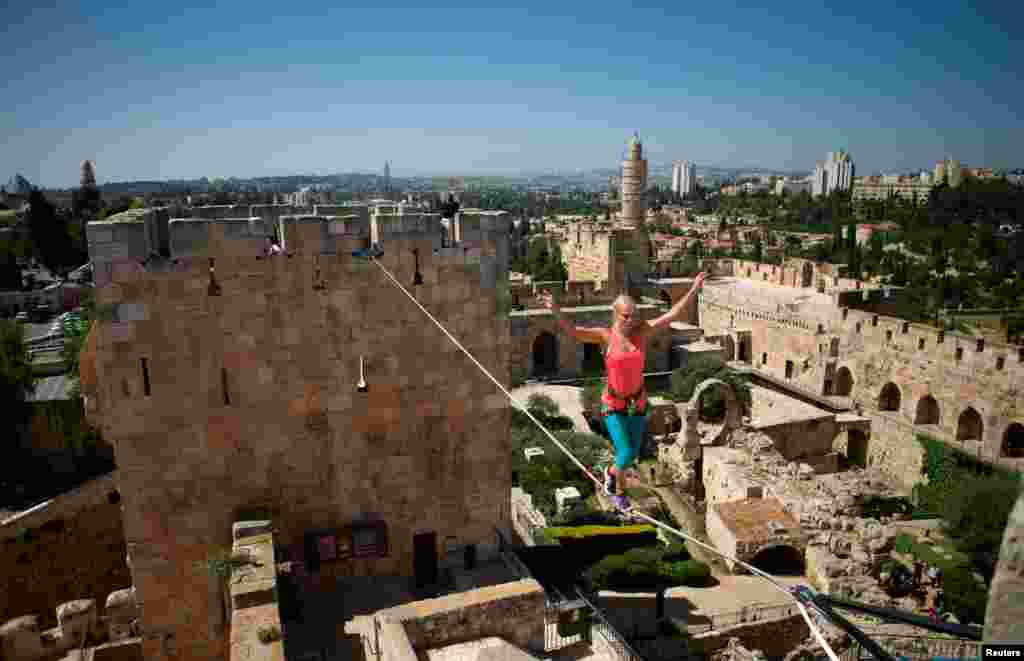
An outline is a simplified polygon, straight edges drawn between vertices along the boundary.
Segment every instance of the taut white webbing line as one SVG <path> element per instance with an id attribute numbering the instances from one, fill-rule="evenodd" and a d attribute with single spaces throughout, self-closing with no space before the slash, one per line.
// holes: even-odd
<path id="1" fill-rule="evenodd" d="M 517 401 L 505 387 L 425 308 L 376 258 L 371 256 L 371 260 L 380 267 L 383 272 L 448 338 L 524 413 L 535 423 L 542 432 L 601 489 L 604 484 L 560 442 L 521 402 Z M 723 553 L 717 549 L 698 540 L 651 517 L 645 513 L 630 509 L 625 513 L 633 517 L 646 520 L 652 524 L 740 565 L 755 574 L 767 580 L 776 588 L 794 600 L 815 636 L 832 661 L 839 661 L 837 656 L 827 643 L 801 602 L 785 587 L 778 582 L 770 575 L 747 563 Z"/>

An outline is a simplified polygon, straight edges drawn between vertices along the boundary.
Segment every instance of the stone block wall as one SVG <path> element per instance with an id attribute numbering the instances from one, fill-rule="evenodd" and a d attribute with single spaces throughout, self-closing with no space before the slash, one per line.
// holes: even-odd
<path id="1" fill-rule="evenodd" d="M 727 526 L 713 505 L 709 504 L 706 510 L 705 517 L 705 528 L 708 538 L 715 547 L 724 554 L 732 557 L 736 557 L 737 549 L 737 540 L 736 536 Z M 725 562 L 732 568 L 733 563 L 730 559 Z"/>
<path id="2" fill-rule="evenodd" d="M 614 274 L 613 268 L 614 238 L 612 233 L 582 224 L 568 230 L 565 240 L 561 241 L 559 246 L 563 261 L 567 268 L 569 281 L 608 282 L 613 280 Z"/>
<path id="3" fill-rule="evenodd" d="M 793 461 L 822 457 L 832 451 L 835 439 L 838 434 L 838 427 L 834 414 L 823 414 L 820 418 L 809 420 L 800 420 L 767 426 L 759 426 L 758 429 L 772 440 L 775 447 L 786 460 Z"/>
<path id="4" fill-rule="evenodd" d="M 284 659 L 283 641 L 279 638 L 264 643 L 260 638 L 261 632 L 271 633 L 275 631 L 279 634 L 283 631 L 276 591 L 277 582 L 274 543 L 274 538 L 269 521 L 238 521 L 233 526 L 233 553 L 241 557 L 246 557 L 253 563 L 233 571 L 230 582 L 230 649 L 228 657 L 231 661 L 241 661 L 257 658 Z"/>
<path id="5" fill-rule="evenodd" d="M 739 451 L 724 447 L 703 447 L 702 478 L 705 491 L 707 505 L 764 496 L 763 487 L 748 479 L 743 467 L 730 461 L 731 457 L 737 455 Z M 712 508 L 708 507 L 709 517 Z"/>
<path id="6" fill-rule="evenodd" d="M 0 626 L 0 657 L 8 661 L 49 661 L 69 653 L 74 654 L 80 650 L 93 659 L 141 659 L 141 640 L 135 635 L 138 613 L 134 598 L 134 590 L 128 588 L 110 594 L 106 599 L 106 608 L 101 614 L 96 599 L 83 599 L 62 603 L 55 610 L 57 625 L 47 629 L 41 628 L 39 615 L 27 615 L 12 619 Z"/>
<path id="7" fill-rule="evenodd" d="M 544 631 L 546 599 L 542 586 L 532 578 L 459 593 L 440 598 L 416 602 L 378 612 L 373 616 L 381 625 L 381 647 L 389 650 L 392 658 L 406 660 L 409 647 L 418 653 L 452 644 L 473 641 L 489 637 L 498 637 L 528 652 L 543 654 L 545 642 Z M 401 631 L 394 625 L 401 624 Z"/>
<path id="8" fill-rule="evenodd" d="M 383 521 L 387 533 L 382 557 L 359 558 L 352 571 L 364 574 L 413 574 L 413 535 L 430 531 L 464 544 L 492 545 L 495 525 L 507 530 L 511 476 L 507 399 L 375 263 L 350 258 L 350 250 L 362 246 L 369 232 L 359 219 L 281 217 L 288 254 L 260 259 L 267 218 L 170 221 L 171 260 L 141 265 L 135 243 L 119 241 L 102 222 L 89 224 L 90 251 L 97 271 L 97 302 L 114 307 L 114 320 L 97 323 L 96 398 L 105 436 L 115 445 L 134 582 L 141 605 L 147 658 L 215 658 L 224 645 L 209 623 L 218 599 L 205 576 L 192 569 L 231 541 L 228 532 L 239 510 L 262 507 L 275 516 L 283 546 L 301 543 L 305 530 L 343 527 L 357 520 Z M 443 248 L 428 224 L 380 226 L 385 254 L 379 262 L 499 380 L 507 383 L 510 345 L 507 322 L 496 317 L 498 283 L 507 282 L 506 266 L 497 259 L 508 232 L 503 220 L 481 216 L 478 234 L 465 245 Z M 418 250 L 422 285 L 413 286 L 413 249 Z M 362 365 L 369 391 L 357 392 Z"/>
<path id="9" fill-rule="evenodd" d="M 540 339 L 543 334 L 549 334 L 554 338 L 557 356 L 558 371 L 561 376 L 577 375 L 584 366 L 584 343 L 578 342 L 559 326 L 554 316 L 546 311 L 519 311 L 509 314 L 512 345 L 510 352 L 510 368 L 513 373 L 518 370 L 529 375 L 534 374 L 534 349 L 545 340 Z M 647 349 L 645 371 L 662 371 L 668 368 L 670 346 L 672 337 L 669 331 L 654 335 Z M 562 312 L 575 326 L 608 328 L 612 323 L 610 310 L 575 310 L 568 308 Z M 636 311 L 645 319 L 654 318 L 662 313 L 653 305 L 639 304 Z M 593 345 L 599 355 L 603 350 L 600 345 Z M 603 357 L 599 356 L 603 366 Z"/>
<path id="10" fill-rule="evenodd" d="M 121 520 L 121 508 L 117 476 L 111 474 L 93 480 L 73 491 L 61 495 L 4 522 L 0 529 L 0 622 L 31 613 L 38 613 L 42 628 L 57 626 L 54 610 L 57 604 L 76 599 L 93 599 L 100 603 L 113 591 L 131 586 L 132 581 L 127 561 L 127 548 Z"/>
<path id="11" fill-rule="evenodd" d="M 716 653 L 724 650 L 728 645 L 730 638 L 737 637 L 746 648 L 760 650 L 769 658 L 781 658 L 800 645 L 810 634 L 810 630 L 801 613 L 789 616 L 756 622 L 740 624 L 703 634 L 693 636 L 690 647 L 691 652 L 715 659 Z"/>
<path id="12" fill-rule="evenodd" d="M 879 420 L 880 435 L 874 432 L 868 448 L 884 471 L 905 480 L 916 480 L 919 447 L 913 437 L 917 432 L 926 433 L 989 461 L 1017 469 L 1024 468 L 1024 459 L 1004 456 L 1006 434 L 1012 424 L 1024 424 L 1024 348 L 946 333 L 931 327 L 858 310 L 836 307 L 823 322 L 817 311 L 809 319 L 797 314 L 777 314 L 730 300 L 728 292 L 715 292 L 712 287 L 701 294 L 700 323 L 709 335 L 721 334 L 734 322 L 750 328 L 753 366 L 818 393 L 839 396 L 858 402 L 866 414 L 877 420 L 876 413 L 894 414 L 893 421 Z M 903 431 L 895 431 L 896 423 L 903 423 Z M 895 411 L 881 410 L 895 405 Z"/>

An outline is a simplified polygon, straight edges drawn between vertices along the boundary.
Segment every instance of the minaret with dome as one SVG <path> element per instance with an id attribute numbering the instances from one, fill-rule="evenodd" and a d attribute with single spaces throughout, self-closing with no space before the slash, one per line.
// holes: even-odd
<path id="1" fill-rule="evenodd" d="M 621 190 L 622 202 L 620 216 L 621 220 L 636 227 L 643 225 L 645 221 L 645 206 L 643 196 L 646 185 L 648 169 L 647 162 L 643 157 L 643 148 L 638 132 L 634 134 L 628 144 L 622 168 L 622 186 Z"/>

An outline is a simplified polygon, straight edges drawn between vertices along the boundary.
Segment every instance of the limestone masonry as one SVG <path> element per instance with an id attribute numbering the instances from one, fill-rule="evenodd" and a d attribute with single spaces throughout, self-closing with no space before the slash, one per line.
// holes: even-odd
<path id="1" fill-rule="evenodd" d="M 129 222 L 89 223 L 88 236 L 99 302 L 111 315 L 97 325 L 95 388 L 86 390 L 87 409 L 116 447 L 125 534 L 141 616 L 145 658 L 214 659 L 224 652 L 221 593 L 211 577 L 193 567 L 231 545 L 231 526 L 241 510 L 272 512 L 282 545 L 301 545 L 305 530 L 358 527 L 371 537 L 369 546 L 353 548 L 347 570 L 356 575 L 413 574 L 413 535 L 435 532 L 439 553 L 466 545 L 493 546 L 495 528 L 508 530 L 508 497 L 511 478 L 507 400 L 375 264 L 350 257 L 372 237 L 386 250 L 380 262 L 503 383 L 508 381 L 509 330 L 498 314 L 499 291 L 506 283 L 508 221 L 503 213 L 464 213 L 456 221 L 457 245 L 444 238 L 437 215 L 376 212 L 372 216 L 294 215 L 285 208 L 202 207 L 194 218 L 172 219 L 150 213 Z M 277 231 L 287 254 L 261 258 L 265 237 Z M 362 361 L 369 392 L 357 392 Z"/>

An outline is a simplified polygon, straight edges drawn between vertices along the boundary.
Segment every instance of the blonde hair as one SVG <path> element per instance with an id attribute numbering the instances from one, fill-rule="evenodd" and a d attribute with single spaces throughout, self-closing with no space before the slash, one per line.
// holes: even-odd
<path id="1" fill-rule="evenodd" d="M 623 293 L 618 296 L 613 303 L 613 309 L 617 312 L 621 312 L 622 308 L 627 305 L 631 305 L 635 308 L 636 304 L 634 300 L 630 295 Z"/>

